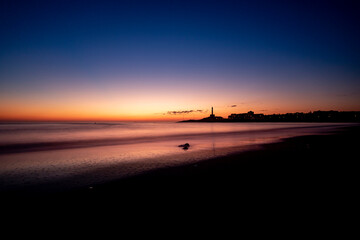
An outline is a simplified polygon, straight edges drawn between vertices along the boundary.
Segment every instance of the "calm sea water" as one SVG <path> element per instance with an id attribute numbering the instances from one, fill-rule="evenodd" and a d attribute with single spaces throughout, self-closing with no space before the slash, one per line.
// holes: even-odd
<path id="1" fill-rule="evenodd" d="M 0 124 L 0 190 L 19 189 L 39 189 L 39 185 L 44 189 L 57 191 L 77 187 L 89 187 L 95 184 L 136 174 L 153 169 L 184 164 L 193 163 L 214 157 L 223 156 L 238 151 L 242 151 L 254 148 L 263 143 L 275 142 L 288 137 L 312 134 L 325 134 L 347 124 L 335 123 L 162 123 L 148 123 L 111 122 L 95 123 L 83 122 L 81 123 L 46 123 Z M 184 150 L 177 145 L 187 143 L 191 145 L 188 150 Z"/>

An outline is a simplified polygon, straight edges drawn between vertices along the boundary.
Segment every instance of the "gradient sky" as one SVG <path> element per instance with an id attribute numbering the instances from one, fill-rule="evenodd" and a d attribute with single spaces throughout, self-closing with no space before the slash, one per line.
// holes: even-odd
<path id="1" fill-rule="evenodd" d="M 32 1 L 0 0 L 0 120 L 171 120 L 207 117 L 212 105 L 216 114 L 225 117 L 231 113 L 252 111 L 266 113 L 307 112 L 317 110 L 338 110 L 343 111 L 360 110 L 360 1 L 211 1 L 150 1 L 105 1 L 65 1 Z"/>

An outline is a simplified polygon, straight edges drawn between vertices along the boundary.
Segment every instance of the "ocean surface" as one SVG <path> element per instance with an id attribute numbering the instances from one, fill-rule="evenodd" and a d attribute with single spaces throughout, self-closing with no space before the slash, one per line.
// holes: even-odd
<path id="1" fill-rule="evenodd" d="M 193 163 L 215 157 L 223 156 L 232 153 L 256 148 L 265 143 L 276 142 L 289 137 L 313 134 L 327 134 L 350 124 L 340 123 L 195 123 L 151 122 L 83 122 L 67 123 L 0 123 L 0 191 L 16 190 L 43 191 L 60 191 L 80 187 L 91 187 L 97 184 L 138 174 L 154 169 Z M 190 147 L 187 151 L 177 145 L 189 143 Z"/>

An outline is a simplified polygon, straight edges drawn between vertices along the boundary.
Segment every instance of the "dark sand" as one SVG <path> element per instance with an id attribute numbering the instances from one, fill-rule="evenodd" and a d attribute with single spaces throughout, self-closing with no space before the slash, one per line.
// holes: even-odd
<path id="1" fill-rule="evenodd" d="M 338 190 L 345 187 L 340 184 L 351 185 L 350 178 L 355 176 L 350 174 L 354 170 L 355 164 L 358 160 L 360 143 L 360 127 L 349 127 L 329 135 L 304 136 L 285 139 L 278 143 L 263 144 L 258 150 L 248 151 L 208 160 L 196 164 L 156 170 L 137 176 L 101 185 L 74 193 L 88 195 L 88 197 L 105 196 L 116 196 L 120 195 L 126 199 L 127 192 L 145 196 L 151 192 L 153 196 L 170 194 L 184 196 L 191 194 L 198 196 L 203 194 L 223 194 L 228 195 L 239 194 L 243 191 L 248 192 L 260 192 L 274 194 L 287 192 L 296 194 L 307 193 L 319 194 L 323 191 Z"/>
<path id="2" fill-rule="evenodd" d="M 310 202 L 324 204 L 340 197 L 351 196 L 355 187 L 356 165 L 359 154 L 359 139 L 360 127 L 350 127 L 330 135 L 304 136 L 286 139 L 281 142 L 262 145 L 259 150 L 249 151 L 209 160 L 195 164 L 152 171 L 141 175 L 96 186 L 90 189 L 83 189 L 65 193 L 64 197 L 70 196 L 96 200 L 108 199 L 131 204 L 140 201 L 144 205 L 152 203 L 196 204 L 216 202 L 226 204 L 237 202 L 257 203 L 262 204 L 274 201 L 287 202 Z"/>
<path id="3" fill-rule="evenodd" d="M 286 139 L 280 142 L 262 145 L 259 150 L 243 152 L 190 165 L 152 171 L 142 175 L 103 184 L 84 189 L 79 189 L 67 192 L 46 195 L 16 195 L 2 196 L 2 200 L 7 202 L 8 209 L 12 210 L 17 209 L 38 211 L 45 210 L 53 214 L 54 210 L 65 209 L 74 211 L 82 210 L 89 214 L 96 212 L 112 214 L 116 211 L 116 216 L 123 218 L 128 213 L 134 214 L 139 213 L 152 213 L 148 216 L 164 213 L 173 217 L 188 215 L 190 217 L 217 214 L 234 214 L 239 217 L 246 212 L 254 217 L 258 214 L 272 218 L 278 216 L 281 212 L 281 217 L 307 216 L 308 221 L 316 222 L 318 218 L 325 219 L 332 219 L 338 215 L 343 219 L 347 213 L 353 212 L 354 202 L 358 189 L 357 178 L 358 174 L 357 161 L 359 161 L 359 140 L 360 126 L 346 128 L 328 135 L 304 136 Z"/>

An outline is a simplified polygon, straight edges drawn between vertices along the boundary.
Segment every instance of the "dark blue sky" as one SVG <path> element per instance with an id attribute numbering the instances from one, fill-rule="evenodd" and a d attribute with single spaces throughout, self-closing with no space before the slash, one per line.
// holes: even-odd
<path id="1" fill-rule="evenodd" d="M 357 106 L 353 101 L 360 98 L 360 34 L 359 19 L 360 1 L 176 1 L 32 1 L 0 0 L 0 86 L 3 92 L 8 92 L 7 97 L 16 92 L 36 94 L 34 89 L 44 85 L 48 91 L 60 85 L 85 84 L 101 91 L 103 86 L 111 87 L 121 83 L 124 88 L 131 88 L 134 82 L 139 86 L 175 86 L 180 80 L 201 90 L 200 85 L 211 83 L 214 89 L 226 85 L 233 90 L 247 85 L 251 89 L 269 87 L 269 91 L 274 90 L 310 92 L 313 96 L 318 91 L 328 91 L 330 95 L 352 95 L 347 104 Z M 228 89 L 223 88 L 224 95 Z"/>

